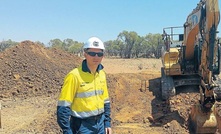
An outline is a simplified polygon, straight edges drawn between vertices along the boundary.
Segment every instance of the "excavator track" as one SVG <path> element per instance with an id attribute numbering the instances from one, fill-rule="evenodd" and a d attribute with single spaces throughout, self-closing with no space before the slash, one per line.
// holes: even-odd
<path id="1" fill-rule="evenodd" d="M 168 99 L 176 94 L 175 86 L 174 85 L 173 78 L 170 76 L 165 75 L 164 69 L 162 67 L 161 70 L 161 96 L 162 100 L 168 100 Z"/>

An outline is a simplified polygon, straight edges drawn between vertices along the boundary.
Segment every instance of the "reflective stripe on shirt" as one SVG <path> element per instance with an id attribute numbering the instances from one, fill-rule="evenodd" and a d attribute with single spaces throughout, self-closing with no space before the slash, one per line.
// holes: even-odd
<path id="1" fill-rule="evenodd" d="M 86 92 L 77 93 L 75 97 L 78 98 L 85 98 L 98 95 L 102 95 L 104 91 L 102 90 L 96 90 L 92 91 Z"/>
<path id="2" fill-rule="evenodd" d="M 72 104 L 70 102 L 66 101 L 59 100 L 57 105 L 60 106 L 70 106 Z"/>
<path id="3" fill-rule="evenodd" d="M 104 103 L 110 103 L 110 102 L 109 98 L 108 98 L 104 100 Z"/>
<path id="4" fill-rule="evenodd" d="M 98 109 L 91 111 L 86 112 L 84 111 L 85 112 L 80 112 L 72 111 L 72 116 L 80 118 L 85 118 L 93 116 L 98 115 L 104 112 L 104 111 L 103 107 L 102 109 Z"/>

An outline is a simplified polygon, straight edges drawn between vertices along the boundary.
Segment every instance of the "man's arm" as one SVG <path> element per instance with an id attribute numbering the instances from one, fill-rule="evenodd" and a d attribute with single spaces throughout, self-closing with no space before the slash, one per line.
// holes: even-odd
<path id="1" fill-rule="evenodd" d="M 57 106 L 57 121 L 60 127 L 63 131 L 63 134 L 72 134 L 72 131 L 70 127 L 70 123 L 69 119 L 71 114 L 71 111 L 69 106 Z"/>
<path id="2" fill-rule="evenodd" d="M 57 106 L 57 121 L 59 125 L 63 131 L 63 134 L 72 134 L 72 132 L 70 126 L 70 120 L 69 120 L 71 115 L 71 111 L 70 106 L 71 108 L 72 101 L 75 95 L 76 89 L 76 85 L 75 83 L 76 79 L 72 73 L 68 73 L 70 74 L 66 75 L 59 98 Z"/>
<path id="3" fill-rule="evenodd" d="M 110 106 L 110 102 L 108 101 L 109 102 L 105 102 L 104 106 L 104 110 L 105 120 L 104 119 L 105 123 L 104 121 L 105 128 L 111 127 L 111 119 L 110 114 L 111 110 Z"/>
<path id="4" fill-rule="evenodd" d="M 105 130 L 105 134 L 112 134 L 111 126 L 111 122 L 110 111 L 111 113 L 110 102 L 108 101 L 106 101 L 104 105 L 104 112 L 105 118 L 104 122 Z"/>

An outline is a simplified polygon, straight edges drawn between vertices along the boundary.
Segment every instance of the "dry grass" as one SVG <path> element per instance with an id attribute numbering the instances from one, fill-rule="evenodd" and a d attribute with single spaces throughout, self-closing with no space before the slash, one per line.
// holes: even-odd
<path id="1" fill-rule="evenodd" d="M 162 59 L 149 59 L 145 58 L 131 59 L 116 59 L 104 58 L 102 62 L 103 66 L 104 65 L 104 69 L 106 72 L 107 73 L 115 74 L 118 73 L 137 73 L 145 71 L 151 71 L 160 72 L 160 69 L 162 65 L 161 60 Z M 107 68 L 105 68 L 106 65 Z"/>

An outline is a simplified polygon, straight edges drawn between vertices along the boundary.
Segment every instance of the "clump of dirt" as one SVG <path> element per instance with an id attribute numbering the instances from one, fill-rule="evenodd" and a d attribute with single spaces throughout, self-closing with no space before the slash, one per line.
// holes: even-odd
<path id="1" fill-rule="evenodd" d="M 26 98 L 32 96 L 38 96 L 45 95 L 49 96 L 53 93 L 58 91 L 61 87 L 63 78 L 68 71 L 80 64 L 81 59 L 72 54 L 63 52 L 63 51 L 56 49 L 52 49 L 50 50 L 40 45 L 34 43 L 30 41 L 23 41 L 18 45 L 14 47 L 8 49 L 1 53 L 0 54 L 0 94 L 0 98 L 19 97 Z"/>

